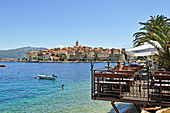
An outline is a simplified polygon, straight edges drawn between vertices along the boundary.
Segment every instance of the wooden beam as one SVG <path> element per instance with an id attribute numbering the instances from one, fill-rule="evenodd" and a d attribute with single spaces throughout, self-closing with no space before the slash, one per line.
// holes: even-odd
<path id="1" fill-rule="evenodd" d="M 150 105 L 155 105 L 159 106 L 157 105 L 162 106 L 169 106 L 170 104 L 168 103 L 152 102 L 147 103 L 149 102 L 148 101 L 144 101 L 132 100 L 121 99 L 117 99 L 112 97 L 93 97 L 93 100 L 97 100 L 108 101 L 120 102 L 131 103 L 137 104 Z"/>
<path id="2" fill-rule="evenodd" d="M 113 107 L 116 112 L 116 113 L 120 113 L 119 112 L 114 103 L 116 102 L 112 101 L 111 102 L 111 103 Z"/>

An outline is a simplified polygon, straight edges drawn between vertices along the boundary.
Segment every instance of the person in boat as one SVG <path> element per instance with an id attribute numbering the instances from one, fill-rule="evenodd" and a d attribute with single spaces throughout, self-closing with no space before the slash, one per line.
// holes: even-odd
<path id="1" fill-rule="evenodd" d="M 62 89 L 64 89 L 64 84 L 62 84 Z"/>
<path id="2" fill-rule="evenodd" d="M 58 77 L 54 75 L 54 74 L 51 76 L 56 77 Z"/>
<path id="3" fill-rule="evenodd" d="M 116 70 L 122 70 L 123 68 L 123 67 L 120 61 L 118 61 L 116 66 L 113 68 Z"/>

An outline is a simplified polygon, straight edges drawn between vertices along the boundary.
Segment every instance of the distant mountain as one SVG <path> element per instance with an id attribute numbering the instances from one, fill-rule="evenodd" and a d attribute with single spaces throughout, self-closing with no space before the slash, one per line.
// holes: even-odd
<path id="1" fill-rule="evenodd" d="M 41 50 L 45 50 L 48 48 L 44 48 L 32 47 L 23 47 L 21 48 L 14 49 L 4 50 L 0 50 L 0 58 L 21 58 L 26 57 L 26 52 L 35 51 L 39 52 Z"/>

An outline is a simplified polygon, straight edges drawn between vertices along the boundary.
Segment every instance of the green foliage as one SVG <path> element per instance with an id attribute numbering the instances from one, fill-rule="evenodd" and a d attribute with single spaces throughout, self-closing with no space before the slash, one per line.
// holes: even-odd
<path id="1" fill-rule="evenodd" d="M 43 59 L 43 57 L 39 57 L 36 59 L 42 61 Z"/>
<path id="2" fill-rule="evenodd" d="M 169 50 L 170 46 L 169 47 L 170 41 L 170 19 L 162 15 L 161 16 L 157 15 L 156 17 L 151 16 L 151 19 L 144 23 L 142 22 L 138 23 L 141 25 L 143 25 L 144 26 L 140 29 L 141 31 L 134 34 L 135 39 L 134 42 L 134 46 L 138 46 L 144 44 L 146 42 L 147 42 L 152 45 L 157 49 L 159 53 L 158 55 L 158 59 L 160 66 L 164 66 L 168 68 L 166 69 L 170 69 L 170 54 Z M 162 47 L 158 47 L 153 41 L 157 41 L 161 46 Z"/>
<path id="3" fill-rule="evenodd" d="M 104 61 L 108 60 L 105 58 L 100 59 L 103 61 Z"/>
<path id="4" fill-rule="evenodd" d="M 87 58 L 88 57 L 86 53 L 84 56 L 84 58 Z"/>
<path id="5" fill-rule="evenodd" d="M 51 56 L 55 56 L 54 52 L 53 54 L 52 52 Z"/>
<path id="6" fill-rule="evenodd" d="M 64 55 L 63 59 L 67 59 L 67 57 L 68 56 Z"/>
<path id="7" fill-rule="evenodd" d="M 94 61 L 96 59 L 94 58 L 88 58 L 88 61 L 92 61 L 90 60 Z"/>
<path id="8" fill-rule="evenodd" d="M 98 53 L 95 53 L 95 60 L 98 60 Z"/>
<path id="9" fill-rule="evenodd" d="M 40 51 L 39 56 L 43 56 L 42 51 L 41 53 Z"/>
<path id="10" fill-rule="evenodd" d="M 57 52 L 56 57 L 59 57 L 59 54 Z"/>
<path id="11" fill-rule="evenodd" d="M 24 57 L 23 56 L 22 61 L 27 61 L 28 59 Z"/>
<path id="12" fill-rule="evenodd" d="M 24 61 L 27 59 L 24 57 L 21 59 Z"/>
<path id="13" fill-rule="evenodd" d="M 98 53 L 95 53 L 95 58 L 98 58 Z"/>
<path id="14" fill-rule="evenodd" d="M 59 60 L 63 61 L 65 60 L 61 57 L 60 56 Z"/>

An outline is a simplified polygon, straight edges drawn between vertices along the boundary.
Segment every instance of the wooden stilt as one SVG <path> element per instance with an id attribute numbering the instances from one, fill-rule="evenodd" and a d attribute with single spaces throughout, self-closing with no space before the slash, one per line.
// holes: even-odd
<path id="1" fill-rule="evenodd" d="M 99 98 L 100 88 L 99 77 L 98 75 L 98 96 Z"/>
<path id="2" fill-rule="evenodd" d="M 114 103 L 116 102 L 112 101 L 111 102 L 111 103 L 113 107 L 116 112 L 116 113 L 120 113 L 119 112 Z"/>

